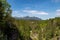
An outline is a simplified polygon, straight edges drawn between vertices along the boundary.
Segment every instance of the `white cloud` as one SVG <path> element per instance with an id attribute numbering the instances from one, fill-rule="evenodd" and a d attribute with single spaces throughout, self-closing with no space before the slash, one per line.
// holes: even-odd
<path id="1" fill-rule="evenodd" d="M 43 15 L 48 15 L 48 13 L 47 12 L 34 10 L 24 9 L 26 10 L 16 10 L 12 12 L 12 16 L 15 17 L 21 17 L 28 16 L 32 16 Z"/>
<path id="2" fill-rule="evenodd" d="M 12 16 L 15 17 L 23 17 L 23 15 L 21 15 L 21 11 L 20 10 L 16 10 L 12 12 Z"/>
<path id="3" fill-rule="evenodd" d="M 60 11 L 60 9 L 59 9 L 55 11 Z"/>
<path id="4" fill-rule="evenodd" d="M 37 14 L 44 15 L 48 15 L 48 13 L 43 11 L 31 10 L 24 10 L 22 11 L 28 13 L 33 14 Z"/>
<path id="5" fill-rule="evenodd" d="M 56 9 L 56 13 L 59 17 L 60 15 L 60 9 L 58 9 L 57 11 Z"/>
<path id="6" fill-rule="evenodd" d="M 60 2 L 60 0 L 52 0 L 52 2 Z"/>

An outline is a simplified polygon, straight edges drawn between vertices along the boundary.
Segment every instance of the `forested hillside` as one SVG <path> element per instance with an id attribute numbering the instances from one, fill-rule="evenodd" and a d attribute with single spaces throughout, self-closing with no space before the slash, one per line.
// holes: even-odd
<path id="1" fill-rule="evenodd" d="M 40 21 L 34 20 L 16 20 L 16 23 L 18 28 L 21 33 L 21 34 L 25 39 L 23 40 L 27 39 L 25 40 L 60 40 L 60 17 L 54 17 L 56 18 L 52 18 L 47 20 L 38 20 Z M 30 38 L 32 39 L 29 39 Z"/>
<path id="2" fill-rule="evenodd" d="M 11 16 L 12 11 L 11 6 L 12 5 L 8 5 L 10 4 L 5 0 L 0 0 L 0 40 L 60 40 L 60 17 L 51 18 L 46 20 L 27 20 L 21 19 L 17 19 Z"/>

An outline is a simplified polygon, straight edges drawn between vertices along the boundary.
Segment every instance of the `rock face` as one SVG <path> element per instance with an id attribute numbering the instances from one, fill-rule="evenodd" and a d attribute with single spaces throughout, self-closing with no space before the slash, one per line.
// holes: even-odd
<path id="1" fill-rule="evenodd" d="M 34 32 L 30 31 L 30 36 L 32 40 L 38 40 L 38 34 L 36 33 L 32 33 Z"/>
<path id="2" fill-rule="evenodd" d="M 33 17 L 25 16 L 27 17 L 22 17 L 18 18 L 20 17 L 14 17 L 17 19 L 29 20 L 41 20 L 41 19 L 37 17 Z"/>
<path id="3" fill-rule="evenodd" d="M 56 36 L 58 37 L 54 37 L 50 40 L 60 40 L 60 36 Z"/>
<path id="4" fill-rule="evenodd" d="M 59 40 L 60 40 L 60 36 L 56 39 Z"/>

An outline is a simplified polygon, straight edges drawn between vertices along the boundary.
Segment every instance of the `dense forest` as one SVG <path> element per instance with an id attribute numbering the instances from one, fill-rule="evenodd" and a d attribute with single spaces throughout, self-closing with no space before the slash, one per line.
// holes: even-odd
<path id="1" fill-rule="evenodd" d="M 39 20 L 29 20 L 17 19 L 11 16 L 12 11 L 11 6 L 12 5 L 8 5 L 10 4 L 5 0 L 0 0 L 0 40 L 60 40 L 60 17 L 51 18 L 46 20 L 41 20 L 43 19 Z"/>

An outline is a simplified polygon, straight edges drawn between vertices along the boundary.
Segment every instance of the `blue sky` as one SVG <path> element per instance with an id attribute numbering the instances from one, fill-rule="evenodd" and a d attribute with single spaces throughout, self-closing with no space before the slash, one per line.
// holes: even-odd
<path id="1" fill-rule="evenodd" d="M 12 11 L 13 9 L 12 14 L 13 17 L 18 17 L 31 16 L 35 16 L 40 18 L 43 19 L 53 18 L 57 16 L 60 16 L 60 0 L 8 0 L 8 1 L 11 6 Z"/>

